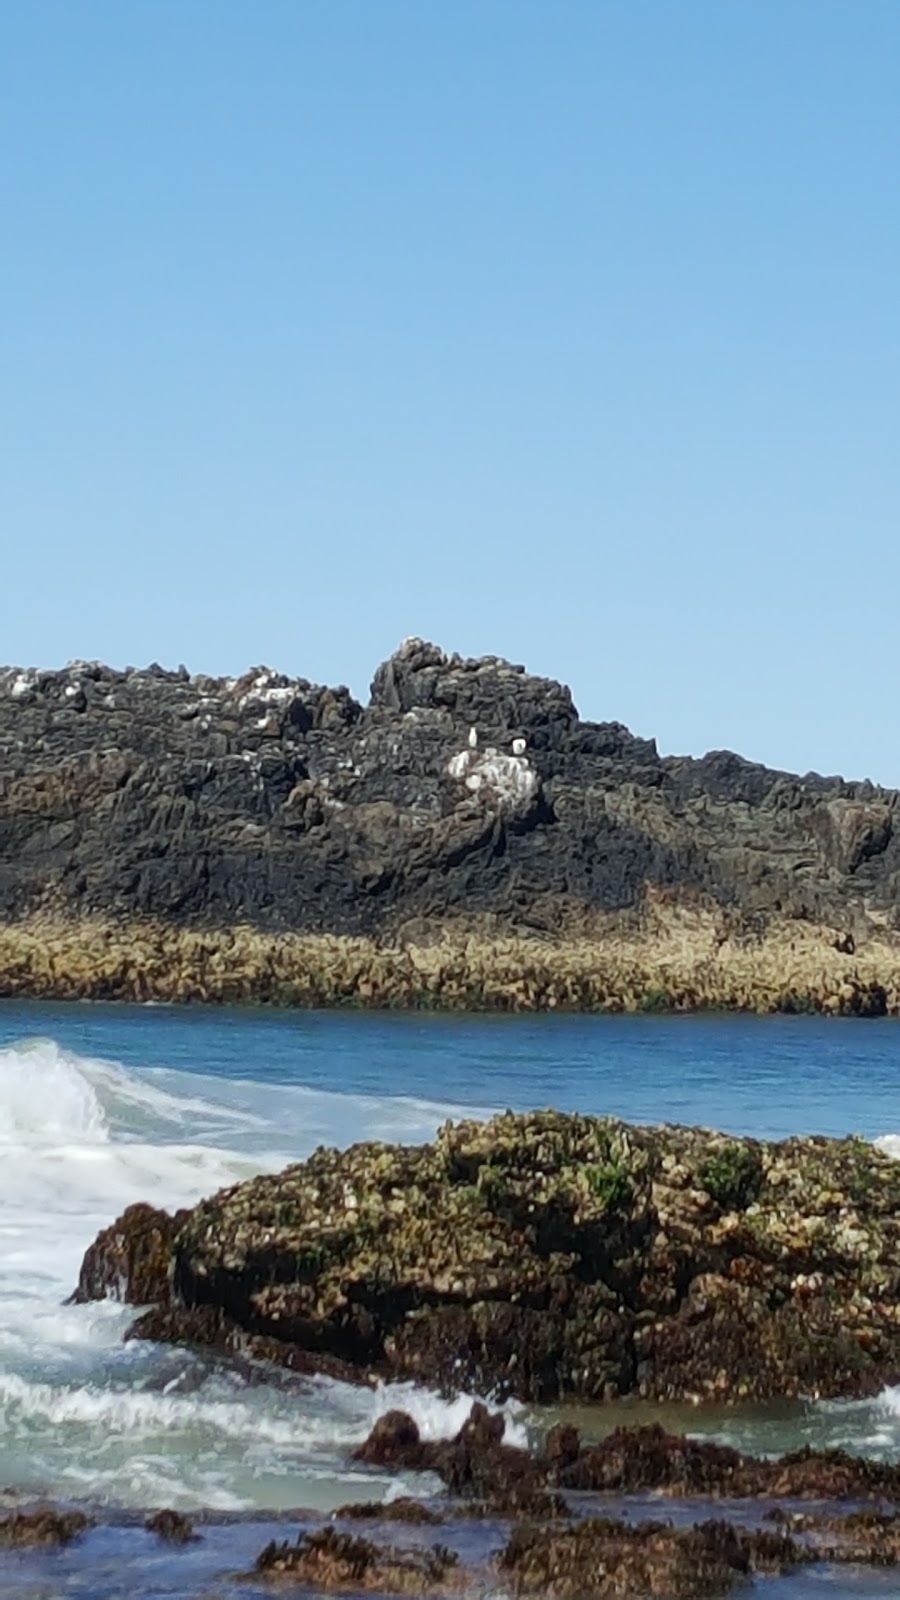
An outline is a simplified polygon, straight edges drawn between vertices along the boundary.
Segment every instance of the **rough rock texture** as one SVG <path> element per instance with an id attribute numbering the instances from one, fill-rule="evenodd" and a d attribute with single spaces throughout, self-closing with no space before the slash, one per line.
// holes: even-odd
<path id="1" fill-rule="evenodd" d="M 326 1527 L 301 1532 L 294 1543 L 273 1541 L 259 1555 L 253 1576 L 318 1592 L 409 1594 L 466 1594 L 540 1595 L 555 1600 L 697 1600 L 746 1590 L 747 1580 L 762 1575 L 779 1575 L 813 1563 L 895 1567 L 900 1553 L 896 1514 L 873 1511 L 825 1514 L 779 1508 L 769 1515 L 779 1528 L 752 1527 L 724 1517 L 678 1526 L 664 1520 L 632 1521 L 600 1514 L 548 1525 L 518 1522 L 480 1565 L 463 1565 L 453 1549 L 442 1543 L 395 1544 L 360 1538 L 346 1529 Z M 441 1518 L 441 1538 L 460 1535 L 459 1506 Z M 378 1524 L 394 1521 L 383 1506 L 361 1508 Z M 357 1507 L 336 1514 L 337 1521 L 352 1519 Z"/>
<path id="2" fill-rule="evenodd" d="M 146 1529 L 168 1543 L 177 1544 L 191 1543 L 199 1537 L 194 1533 L 192 1521 L 182 1513 L 170 1508 L 164 1508 L 150 1515 L 145 1522 Z"/>
<path id="3" fill-rule="evenodd" d="M 811 1558 L 788 1537 L 770 1532 L 742 1529 L 724 1521 L 709 1521 L 681 1530 L 660 1522 L 629 1523 L 604 1517 L 593 1518 L 556 1530 L 523 1527 L 514 1531 L 498 1562 L 501 1576 L 517 1595 L 535 1594 L 555 1600 L 578 1600 L 584 1596 L 609 1597 L 664 1596 L 671 1600 L 723 1595 L 754 1573 L 781 1573 Z"/>
<path id="4" fill-rule="evenodd" d="M 630 1127 L 617 1121 L 547 1112 L 444 1125 L 433 1144 L 414 1148 L 362 1143 L 344 1152 L 320 1149 L 307 1162 L 223 1190 L 194 1208 L 174 1230 L 166 1279 L 171 1302 L 139 1329 L 150 1336 L 234 1343 L 235 1330 L 275 1359 L 338 1362 L 356 1370 L 544 1401 L 567 1395 L 595 1399 L 633 1393 L 660 1399 L 865 1394 L 900 1378 L 900 1165 L 863 1141 L 798 1138 L 770 1145 L 696 1129 Z"/>
<path id="5" fill-rule="evenodd" d="M 467 1422 L 453 1440 L 423 1441 L 412 1417 L 395 1411 L 380 1419 L 353 1459 L 388 1470 L 426 1471 L 439 1475 L 448 1491 L 480 1514 L 548 1521 L 567 1514 L 567 1493 L 631 1496 L 650 1492 L 678 1500 L 885 1501 L 900 1504 L 900 1466 L 833 1450 L 817 1451 L 806 1447 L 778 1458 L 756 1458 L 709 1440 L 670 1434 L 658 1424 L 617 1428 L 598 1444 L 584 1446 L 573 1427 L 552 1429 L 537 1454 L 505 1444 L 503 1414 L 492 1415 L 477 1401 Z M 566 1436 L 564 1452 L 559 1449 L 563 1432 Z"/>
<path id="6" fill-rule="evenodd" d="M 328 1527 L 300 1536 L 295 1543 L 273 1541 L 261 1552 L 256 1564 L 256 1575 L 290 1580 L 293 1585 L 302 1585 L 314 1591 L 371 1592 L 378 1594 L 437 1594 L 458 1591 L 463 1585 L 456 1555 L 441 1546 L 416 1550 L 379 1546 L 367 1540 Z"/>
<path id="7" fill-rule="evenodd" d="M 171 1248 L 175 1232 L 188 1214 L 183 1211 L 172 1215 L 143 1202 L 128 1206 L 117 1221 L 98 1235 L 83 1259 L 78 1285 L 71 1299 L 76 1303 L 108 1297 L 136 1305 L 168 1302 L 168 1272 Z"/>
<path id="8" fill-rule="evenodd" d="M 466 661 L 410 639 L 376 673 L 367 708 L 349 695 L 257 668 L 236 680 L 78 663 L 58 673 L 0 669 L 0 992 L 41 994 L 521 1007 L 727 1004 L 869 1013 L 900 1009 L 900 798 L 873 785 L 774 772 L 719 751 L 700 760 L 668 759 L 617 723 L 582 723 L 567 688 L 494 658 Z"/>
<path id="9" fill-rule="evenodd" d="M 80 1511 L 62 1510 L 50 1504 L 27 1510 L 19 1510 L 0 1516 L 0 1547 L 28 1548 L 67 1544 L 84 1532 L 92 1525 L 92 1519 Z"/>
<path id="10" fill-rule="evenodd" d="M 815 1558 L 787 1534 L 765 1530 L 749 1531 L 725 1522 L 708 1522 L 677 1530 L 661 1522 L 628 1523 L 603 1516 L 552 1530 L 534 1526 L 517 1528 L 490 1568 L 479 1572 L 462 1569 L 455 1554 L 442 1545 L 413 1549 L 382 1545 L 330 1528 L 300 1535 L 295 1543 L 273 1542 L 259 1554 L 256 1576 L 290 1581 L 316 1591 L 436 1594 L 495 1591 L 498 1581 L 502 1592 L 517 1595 L 536 1594 L 567 1600 L 582 1596 L 611 1597 L 659 1596 L 675 1600 L 727 1594 L 739 1581 L 755 1573 L 780 1573 Z"/>

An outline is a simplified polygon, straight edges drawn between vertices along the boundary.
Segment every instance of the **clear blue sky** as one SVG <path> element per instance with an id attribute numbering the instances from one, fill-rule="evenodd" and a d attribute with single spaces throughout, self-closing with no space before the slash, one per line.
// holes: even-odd
<path id="1" fill-rule="evenodd" d="M 232 672 L 259 662 L 366 693 L 374 666 L 411 632 L 467 654 L 500 653 L 569 682 L 584 716 L 622 719 L 672 753 L 728 746 L 773 764 L 900 782 L 897 615 L 900 592 L 900 2 L 893 0 L 82 0 L 33 0 L 5 6 L 0 24 L 0 136 L 3 158 L 0 375 L 2 591 L 1 660 L 55 666 L 74 656 Z"/>

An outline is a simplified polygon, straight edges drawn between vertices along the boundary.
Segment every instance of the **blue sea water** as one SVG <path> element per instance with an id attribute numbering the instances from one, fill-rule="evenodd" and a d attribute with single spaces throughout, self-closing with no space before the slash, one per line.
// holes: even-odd
<path id="1" fill-rule="evenodd" d="M 447 1101 L 462 1107 L 544 1107 L 616 1115 L 631 1120 L 694 1123 L 762 1137 L 783 1137 L 799 1132 L 880 1134 L 900 1131 L 900 1028 L 894 1021 L 730 1015 L 492 1016 L 250 1010 L 197 1007 L 74 1005 L 0 1002 L 0 1048 L 30 1037 L 48 1037 L 73 1053 L 111 1060 L 133 1069 L 161 1068 L 271 1086 L 297 1086 L 349 1096 L 409 1097 Z"/>
<path id="2" fill-rule="evenodd" d="M 501 1018 L 6 1003 L 0 1004 L 0 1485 L 134 1513 L 158 1505 L 262 1516 L 301 1506 L 323 1511 L 350 1500 L 429 1490 L 429 1483 L 362 1471 L 351 1462 L 352 1449 L 382 1410 L 398 1403 L 413 1411 L 427 1437 L 454 1432 L 469 1404 L 401 1385 L 372 1392 L 278 1377 L 255 1384 L 226 1364 L 178 1350 L 122 1342 L 131 1312 L 112 1303 L 65 1307 L 86 1244 L 129 1203 L 142 1198 L 173 1209 L 253 1171 L 272 1170 L 324 1143 L 344 1145 L 366 1137 L 423 1141 L 445 1118 L 543 1106 L 617 1115 L 635 1121 L 697 1123 L 770 1138 L 801 1132 L 863 1135 L 900 1154 L 900 1025 L 892 1022 L 785 1018 L 660 1016 Z M 888 1390 L 874 1402 L 667 1413 L 665 1420 L 729 1439 L 743 1448 L 781 1450 L 803 1442 L 836 1444 L 900 1459 L 900 1395 Z M 87 1546 L 59 1560 L 51 1593 L 85 1593 Z M 510 1435 L 523 1441 L 548 1419 L 510 1406 Z M 580 1421 L 598 1432 L 622 1415 L 598 1415 Z"/>

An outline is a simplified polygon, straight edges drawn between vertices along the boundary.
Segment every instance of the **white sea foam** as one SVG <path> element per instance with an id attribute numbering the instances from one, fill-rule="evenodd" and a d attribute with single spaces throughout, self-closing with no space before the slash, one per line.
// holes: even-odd
<path id="1" fill-rule="evenodd" d="M 883 1389 L 877 1398 L 877 1405 L 879 1409 L 891 1417 L 900 1419 L 900 1386 L 890 1386 Z"/>
<path id="2" fill-rule="evenodd" d="M 62 1304 L 76 1282 L 82 1253 L 95 1234 L 133 1201 L 150 1199 L 173 1210 L 252 1172 L 277 1169 L 323 1142 L 343 1145 L 361 1137 L 422 1140 L 456 1108 L 413 1099 L 351 1095 L 214 1078 L 167 1069 L 137 1070 L 65 1051 L 51 1040 L 34 1039 L 0 1050 L 0 1450 L 5 1478 L 36 1490 L 104 1497 L 130 1504 L 162 1503 L 230 1509 L 262 1505 L 338 1503 L 357 1487 L 382 1495 L 399 1492 L 396 1477 L 351 1467 L 351 1453 L 383 1411 L 401 1405 L 415 1416 L 426 1439 L 451 1436 L 469 1411 L 469 1397 L 448 1403 L 409 1384 L 361 1390 L 332 1382 L 249 1384 L 194 1355 L 121 1341 L 133 1311 L 105 1301 L 81 1307 Z M 521 1422 L 510 1410 L 513 1437 L 521 1437 Z"/>

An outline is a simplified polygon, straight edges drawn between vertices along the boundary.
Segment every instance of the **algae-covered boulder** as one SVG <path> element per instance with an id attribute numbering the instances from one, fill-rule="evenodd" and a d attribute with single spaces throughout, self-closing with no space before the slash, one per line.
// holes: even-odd
<path id="1" fill-rule="evenodd" d="M 145 1328 L 165 1338 L 214 1337 L 216 1327 L 263 1345 L 267 1354 L 295 1364 L 298 1352 L 357 1371 L 545 1401 L 568 1395 L 595 1400 L 633 1393 L 654 1398 L 760 1398 L 777 1395 L 870 1393 L 900 1375 L 900 1165 L 862 1141 L 801 1138 L 770 1145 L 685 1127 L 637 1128 L 609 1119 L 545 1112 L 445 1125 L 432 1144 L 414 1148 L 365 1143 L 341 1152 L 321 1148 L 308 1161 L 224 1190 L 196 1206 L 174 1230 L 167 1279 L 173 1304 Z"/>
<path id="2" fill-rule="evenodd" d="M 145 1203 L 130 1205 L 117 1221 L 100 1233 L 84 1256 L 78 1283 L 71 1300 L 77 1303 L 108 1297 L 137 1305 L 162 1302 L 168 1298 L 168 1269 L 174 1232 L 187 1213 L 181 1211 L 172 1217 L 165 1211 Z"/>

